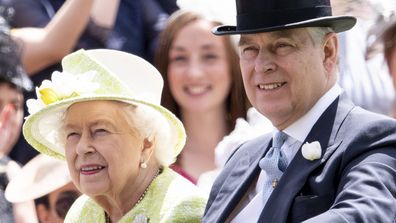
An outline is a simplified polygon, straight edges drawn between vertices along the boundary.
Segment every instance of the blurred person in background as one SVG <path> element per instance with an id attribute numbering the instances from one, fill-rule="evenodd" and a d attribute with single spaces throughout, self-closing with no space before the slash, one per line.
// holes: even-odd
<path id="1" fill-rule="evenodd" d="M 15 176 L 8 185 L 5 192 L 6 199 L 15 204 L 23 202 L 34 201 L 38 222 L 43 223 L 61 223 L 63 222 L 67 212 L 75 200 L 81 195 L 73 184 L 68 171 L 67 164 L 63 161 L 41 154 L 39 154 L 25 165 Z M 29 222 L 34 222 L 34 219 L 29 219 Z"/>
<path id="2" fill-rule="evenodd" d="M 393 79 L 393 83 L 395 87 L 396 85 L 396 14 L 394 14 L 389 20 L 386 28 L 384 32 L 382 37 L 384 49 L 384 53 L 386 61 Z"/>
<path id="3" fill-rule="evenodd" d="M 43 153 L 58 158 L 66 159 L 73 183 L 84 194 L 73 205 L 65 218 L 65 222 L 192 222 L 200 222 L 206 201 L 205 196 L 190 182 L 168 168 L 183 148 L 185 141 L 185 131 L 180 121 L 170 112 L 160 105 L 163 81 L 158 71 L 146 61 L 134 55 L 116 50 L 100 49 L 98 50 L 80 50 L 65 57 L 62 61 L 63 72 L 53 72 L 51 80 L 44 81 L 37 91 L 37 99 L 28 100 L 29 115 L 24 123 L 23 132 L 25 137 L 34 148 Z"/>
<path id="4" fill-rule="evenodd" d="M 148 60 L 152 61 L 153 52 L 155 48 L 157 38 L 159 33 L 162 29 L 169 15 L 178 9 L 175 0 L 114 0 L 110 1 L 106 0 L 96 0 L 95 5 L 92 11 L 90 20 L 76 45 L 76 49 L 82 48 L 86 49 L 105 48 L 115 49 L 135 54 Z M 61 8 L 67 1 L 63 0 L 0 0 L 0 3 L 11 6 L 15 9 L 15 15 L 11 25 L 16 28 L 27 27 L 44 27 L 52 20 Z M 71 25 L 70 29 L 74 28 Z"/>
<path id="5" fill-rule="evenodd" d="M 215 161 L 215 148 L 220 141 L 234 129 L 237 118 L 241 117 L 245 118 L 249 104 L 244 89 L 240 73 L 239 59 L 230 37 L 217 38 L 209 31 L 220 23 L 206 18 L 201 14 L 190 11 L 182 10 L 175 13 L 170 17 L 164 31 L 160 34 L 159 44 L 155 59 L 156 66 L 162 75 L 165 83 L 161 104 L 178 116 L 184 124 L 188 136 L 184 150 L 180 154 L 172 168 L 194 183 L 202 173 L 216 168 Z"/>
<path id="6" fill-rule="evenodd" d="M 12 150 L 20 134 L 23 120 L 23 105 L 24 101 L 23 92 L 28 91 L 32 89 L 32 84 L 22 67 L 20 56 L 20 49 L 8 34 L 8 27 L 5 19 L 0 16 L 0 222 L 25 222 L 22 220 L 30 217 L 32 213 L 24 212 L 20 212 L 21 208 L 29 207 L 24 204 L 11 205 L 4 197 L 4 191 L 9 181 L 19 169 L 18 164 L 10 159 L 8 155 Z"/>
<path id="7" fill-rule="evenodd" d="M 0 144 L 0 149 L 1 155 L 8 155 L 18 139 L 21 129 L 23 117 L 23 105 L 24 101 L 23 92 L 32 90 L 32 85 L 23 68 L 21 62 L 21 50 L 17 43 L 12 38 L 9 34 L 8 26 L 6 20 L 0 16 L 0 87 L 1 95 L 0 93 L 1 104 L 0 102 L 1 113 L 0 120 L 2 132 Z"/>
<path id="8" fill-rule="evenodd" d="M 393 81 L 393 85 L 396 90 L 396 14 L 393 14 L 388 20 L 384 31 L 380 38 L 382 41 L 385 59 L 387 64 Z M 393 111 L 392 116 L 396 118 L 396 102 L 394 102 L 393 105 Z"/>
<path id="9" fill-rule="evenodd" d="M 350 15 L 357 18 L 357 24 L 349 31 L 338 34 L 340 47 L 338 64 L 339 74 L 338 82 L 345 91 L 347 96 L 357 105 L 371 111 L 387 115 L 391 114 L 393 107 L 393 101 L 395 96 L 388 68 L 384 59 L 383 53 L 379 51 L 368 54 L 367 49 L 372 43 L 372 38 L 371 31 L 382 25 L 380 19 L 383 14 L 387 14 L 392 5 L 387 6 L 385 0 L 380 1 L 370 0 L 331 0 L 334 15 Z"/>
<path id="10" fill-rule="evenodd" d="M 94 20 L 98 27 L 105 29 L 109 24 L 102 20 L 110 20 L 110 25 L 114 19 L 105 17 L 115 17 L 115 9 L 110 9 L 118 7 L 118 1 L 90 0 L 85 1 L 71 0 L 67 0 L 50 20 L 45 26 L 39 28 L 29 27 L 16 27 L 11 30 L 11 35 L 23 46 L 22 59 L 24 67 L 28 74 L 32 76 L 39 71 L 60 61 L 61 58 L 71 52 L 76 45 L 78 40 L 89 23 L 90 19 Z M 34 17 L 30 21 L 30 26 L 35 26 Z M 96 39 L 105 38 L 100 36 L 101 32 L 97 31 L 97 35 Z M 104 8 L 110 11 L 108 15 L 103 12 Z M 12 11 L 20 13 L 12 8 L 7 9 Z M 11 15 L 10 21 L 13 22 L 12 16 L 19 14 Z M 101 16 L 105 18 L 98 19 Z M 28 14 L 24 16 L 30 16 Z"/>
<path id="11" fill-rule="evenodd" d="M 120 0 L 120 5 L 114 26 L 110 33 L 109 37 L 106 44 L 106 48 L 119 50 L 137 55 L 152 63 L 158 40 L 159 34 L 163 29 L 170 14 L 176 11 L 178 7 L 175 0 Z"/>

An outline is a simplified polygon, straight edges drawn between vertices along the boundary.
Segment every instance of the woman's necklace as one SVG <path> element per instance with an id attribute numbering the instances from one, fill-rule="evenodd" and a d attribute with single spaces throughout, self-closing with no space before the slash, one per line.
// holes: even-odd
<path id="1" fill-rule="evenodd" d="M 131 209 L 132 209 L 138 204 L 142 201 L 148 191 L 149 187 L 155 178 L 161 173 L 162 169 L 158 169 L 157 173 L 154 175 L 149 185 L 148 185 L 143 193 L 138 200 Z M 109 215 L 108 215 L 106 211 L 105 213 L 105 217 L 106 223 L 111 223 L 111 219 Z"/>

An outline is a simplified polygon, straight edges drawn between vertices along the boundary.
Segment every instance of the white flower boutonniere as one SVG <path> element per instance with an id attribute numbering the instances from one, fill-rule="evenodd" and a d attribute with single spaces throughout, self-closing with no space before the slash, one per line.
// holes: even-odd
<path id="1" fill-rule="evenodd" d="M 136 216 L 133 222 L 134 223 L 146 223 L 148 222 L 148 218 L 143 214 L 140 214 Z"/>
<path id="2" fill-rule="evenodd" d="M 321 156 L 322 151 L 320 143 L 317 141 L 315 141 L 310 143 L 306 142 L 302 147 L 302 154 L 305 159 L 312 161 L 320 158 Z"/>

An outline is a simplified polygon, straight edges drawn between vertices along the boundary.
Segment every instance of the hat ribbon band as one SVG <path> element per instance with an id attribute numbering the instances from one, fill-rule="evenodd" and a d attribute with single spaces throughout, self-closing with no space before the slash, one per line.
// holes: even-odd
<path id="1" fill-rule="evenodd" d="M 275 10 L 253 14 L 251 13 L 241 14 L 237 15 L 237 30 L 260 29 L 269 27 L 284 26 L 284 25 L 303 21 L 332 15 L 331 7 L 325 6 L 319 6 L 321 7 L 309 8 L 305 8 L 284 10 Z"/>

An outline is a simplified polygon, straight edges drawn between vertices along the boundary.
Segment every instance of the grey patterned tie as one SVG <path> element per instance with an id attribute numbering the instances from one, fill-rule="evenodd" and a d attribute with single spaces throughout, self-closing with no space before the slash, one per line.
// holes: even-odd
<path id="1" fill-rule="evenodd" d="M 275 188 L 278 181 L 287 167 L 287 159 L 284 154 L 281 150 L 281 147 L 288 137 L 286 133 L 280 132 L 276 132 L 273 138 L 272 146 L 264 157 L 260 160 L 259 165 L 262 170 L 266 172 L 267 177 L 264 181 L 263 188 L 263 195 L 264 207 L 274 188 Z"/>

